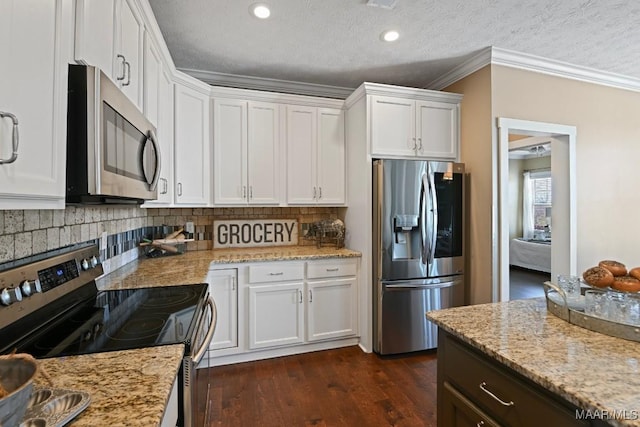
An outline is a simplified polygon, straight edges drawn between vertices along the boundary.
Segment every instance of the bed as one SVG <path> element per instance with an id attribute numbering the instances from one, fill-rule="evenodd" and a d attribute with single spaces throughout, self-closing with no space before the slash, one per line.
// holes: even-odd
<path id="1" fill-rule="evenodd" d="M 521 238 L 511 239 L 509 251 L 509 264 L 515 266 L 548 273 L 551 273 L 551 241 L 529 240 L 525 240 Z"/>

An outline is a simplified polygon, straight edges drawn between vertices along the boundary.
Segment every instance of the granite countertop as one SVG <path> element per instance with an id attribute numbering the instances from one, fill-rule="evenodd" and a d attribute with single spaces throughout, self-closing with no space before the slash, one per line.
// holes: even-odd
<path id="1" fill-rule="evenodd" d="M 114 426 L 146 427 L 160 424 L 184 353 L 184 346 L 180 344 L 139 349 L 46 359 L 39 360 L 39 364 L 53 380 L 53 387 L 88 392 L 92 398 L 90 404 L 72 423 L 73 427 Z M 50 387 L 41 375 L 34 380 L 36 386 Z"/>
<path id="2" fill-rule="evenodd" d="M 619 419 L 607 419 L 613 426 L 640 426 L 640 343 L 616 338 L 590 331 L 568 323 L 548 312 L 544 297 L 500 303 L 475 305 L 428 312 L 426 317 L 435 322 L 438 326 L 549 390 L 561 396 L 581 409 L 617 414 Z"/>
<path id="3" fill-rule="evenodd" d="M 312 260 L 332 258 L 345 258 L 360 257 L 362 253 L 344 248 L 339 249 L 331 247 L 318 248 L 314 246 L 284 246 L 282 247 L 247 248 L 220 249 L 195 251 L 189 251 L 183 254 L 156 258 L 146 258 L 142 257 L 104 276 L 96 281 L 99 289 L 123 289 L 156 286 L 165 286 L 201 283 L 205 281 L 207 274 L 212 263 L 219 264 L 299 260 Z"/>

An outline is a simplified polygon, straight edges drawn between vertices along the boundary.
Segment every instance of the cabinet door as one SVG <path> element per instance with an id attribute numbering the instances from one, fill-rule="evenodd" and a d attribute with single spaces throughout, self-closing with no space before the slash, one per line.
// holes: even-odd
<path id="1" fill-rule="evenodd" d="M 159 71 L 158 92 L 158 116 L 157 137 L 160 148 L 161 158 L 161 162 L 160 177 L 158 183 L 157 200 L 146 202 L 142 207 L 167 206 L 173 202 L 173 156 L 174 146 L 173 142 L 174 114 L 173 83 L 169 71 L 161 67 Z"/>
<path id="2" fill-rule="evenodd" d="M 312 341 L 335 338 L 357 334 L 357 313 L 356 278 L 346 278 L 321 281 L 307 282 L 307 340 Z"/>
<path id="3" fill-rule="evenodd" d="M 4 0 L 0 2 L 0 39 L 4 48 L 0 62 L 0 111 L 14 115 L 17 119 L 18 139 L 17 158 L 12 163 L 0 164 L 0 209 L 64 209 L 66 148 L 67 63 L 72 60 L 70 47 L 64 43 L 72 38 L 72 10 L 69 3 L 64 1 Z M 10 117 L 0 118 L 0 159 L 8 160 L 14 156 L 14 123 Z"/>
<path id="4" fill-rule="evenodd" d="M 210 200 L 210 153 L 209 130 L 209 96 L 181 84 L 175 84 L 175 133 L 174 146 L 176 186 L 175 184 L 176 204 L 193 205 L 207 205 Z"/>
<path id="5" fill-rule="evenodd" d="M 238 301 L 237 286 L 237 269 L 210 270 L 207 277 L 207 282 L 209 285 L 209 291 L 215 303 L 217 312 L 217 320 L 215 332 L 209 348 L 212 350 L 235 347 L 238 347 L 237 299 Z"/>
<path id="6" fill-rule="evenodd" d="M 458 132 L 458 105 L 447 103 L 431 101 L 416 101 L 416 108 L 417 117 L 416 122 L 416 130 L 418 145 L 418 155 L 427 158 L 439 158 L 455 160 L 457 158 L 459 137 Z"/>
<path id="7" fill-rule="evenodd" d="M 248 148 L 247 153 L 248 177 L 247 181 L 248 189 L 248 203 L 261 205 L 272 204 L 278 204 L 280 200 L 280 180 L 281 166 L 279 145 L 280 141 L 279 132 L 279 108 L 277 104 L 257 102 L 248 102 Z"/>
<path id="8" fill-rule="evenodd" d="M 303 282 L 286 284 L 253 286 L 249 286 L 249 311 L 248 315 L 249 325 L 249 345 L 251 349 L 284 345 L 304 342 L 303 323 Z"/>
<path id="9" fill-rule="evenodd" d="M 316 184 L 316 150 L 317 128 L 317 109 L 312 107 L 294 106 L 290 105 L 286 107 L 287 117 L 287 202 L 291 204 L 315 204 L 318 190 Z"/>
<path id="10" fill-rule="evenodd" d="M 485 427 L 499 427 L 499 425 L 456 390 L 448 383 L 448 382 L 444 382 L 441 394 L 442 399 L 441 405 L 438 409 L 438 418 L 437 422 L 439 427 L 475 427 L 480 426 Z"/>
<path id="11" fill-rule="evenodd" d="M 412 157 L 416 155 L 417 142 L 415 132 L 415 101 L 407 99 L 384 96 L 371 96 L 370 102 L 371 112 L 371 129 L 372 155 L 408 156 Z"/>
<path id="12" fill-rule="evenodd" d="M 119 0 L 116 4 L 116 45 L 114 61 L 114 70 L 121 70 L 124 72 L 124 78 L 119 81 L 122 90 L 138 107 L 142 111 L 143 107 L 142 102 L 142 91 L 143 69 L 142 64 L 143 56 L 142 52 L 144 27 L 141 19 L 137 11 L 133 0 Z M 121 77 L 120 71 L 117 71 L 113 73 Z M 122 55 L 124 59 L 118 57 L 117 55 Z"/>
<path id="13" fill-rule="evenodd" d="M 76 0 L 75 41 L 75 60 L 83 64 L 96 66 L 115 81 L 114 66 L 115 20 L 115 0 Z"/>
<path id="14" fill-rule="evenodd" d="M 214 204 L 230 204 L 235 205 L 246 204 L 248 195 L 246 162 L 247 148 L 247 101 L 228 99 L 214 99 L 213 105 L 214 157 Z"/>
<path id="15" fill-rule="evenodd" d="M 344 111 L 337 109 L 330 109 L 322 108 L 318 110 L 318 132 L 317 155 L 317 184 L 318 188 L 317 199 L 318 203 L 335 205 L 345 203 L 345 144 Z"/>
<path id="16" fill-rule="evenodd" d="M 143 96 L 144 114 L 151 123 L 158 128 L 159 104 L 159 84 L 162 65 L 162 60 L 159 51 L 153 43 L 149 34 L 145 32 L 144 41 L 144 67 Z"/>

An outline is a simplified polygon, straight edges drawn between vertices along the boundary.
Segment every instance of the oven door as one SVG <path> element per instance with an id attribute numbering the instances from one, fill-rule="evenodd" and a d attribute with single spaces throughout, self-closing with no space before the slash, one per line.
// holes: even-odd
<path id="1" fill-rule="evenodd" d="M 210 383 L 207 370 L 206 374 L 200 376 L 200 382 L 197 381 L 196 368 L 208 352 L 216 326 L 217 316 L 216 306 L 213 300 L 209 295 L 203 311 L 198 321 L 194 336 L 190 354 L 186 354 L 182 366 L 182 393 L 181 412 L 179 416 L 179 424 L 188 427 L 199 425 L 204 425 L 204 421 L 208 419 L 210 403 L 209 393 Z"/>
<path id="2" fill-rule="evenodd" d="M 100 77 L 99 81 L 100 89 L 96 110 L 98 127 L 96 131 L 97 145 L 95 155 L 97 170 L 95 194 L 99 195 L 149 200 L 157 199 L 157 183 L 159 178 L 161 165 L 160 152 L 153 126 L 137 108 L 101 71 L 97 70 Z"/>

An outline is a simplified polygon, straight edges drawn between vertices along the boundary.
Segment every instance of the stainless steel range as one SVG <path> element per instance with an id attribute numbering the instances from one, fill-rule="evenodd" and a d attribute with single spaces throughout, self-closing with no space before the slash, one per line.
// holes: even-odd
<path id="1" fill-rule="evenodd" d="M 196 414 L 196 367 L 205 354 L 215 330 L 216 318 L 215 304 L 208 294 L 208 284 L 202 284 L 101 291 L 97 290 L 95 279 L 103 274 L 98 247 L 94 245 L 82 245 L 51 252 L 0 265 L 0 353 L 5 354 L 13 351 L 29 353 L 38 358 L 57 357 L 183 343 L 186 349 L 179 374 L 179 425 L 195 426 Z"/>

